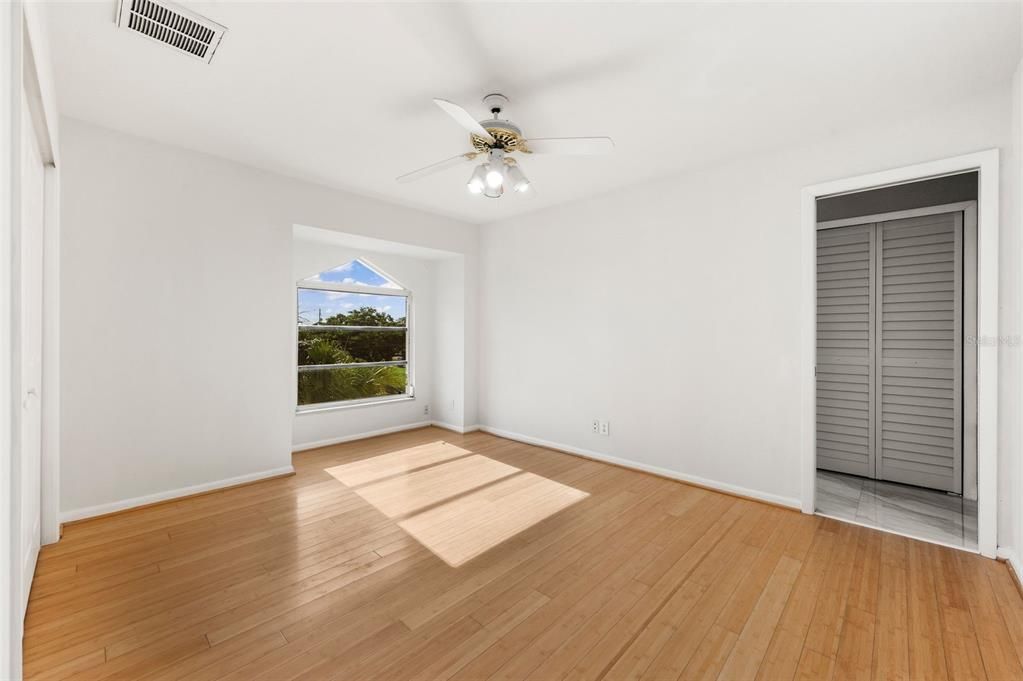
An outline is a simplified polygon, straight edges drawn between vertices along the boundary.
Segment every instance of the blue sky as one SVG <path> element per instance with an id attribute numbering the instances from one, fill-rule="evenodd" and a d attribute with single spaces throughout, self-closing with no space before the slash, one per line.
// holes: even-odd
<path id="1" fill-rule="evenodd" d="M 331 282 L 390 288 L 400 288 L 400 286 L 358 260 L 354 260 L 345 264 L 307 278 L 303 281 Z"/>
<path id="2" fill-rule="evenodd" d="M 315 323 L 320 317 L 325 318 L 337 314 L 368 306 L 389 314 L 396 319 L 406 316 L 406 299 L 401 296 L 393 296 L 304 289 L 299 289 L 298 294 L 298 307 L 300 319 L 303 323 Z M 398 285 L 356 260 L 308 278 L 302 281 L 344 283 L 391 288 L 400 288 Z"/>

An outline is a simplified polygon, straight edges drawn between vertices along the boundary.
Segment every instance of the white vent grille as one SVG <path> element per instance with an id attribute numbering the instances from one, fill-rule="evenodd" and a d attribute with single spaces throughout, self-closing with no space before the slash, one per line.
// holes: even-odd
<path id="1" fill-rule="evenodd" d="M 208 19 L 170 3 L 154 0 L 121 0 L 117 23 L 121 27 L 172 47 L 181 52 L 208 63 L 210 62 L 227 28 Z"/>

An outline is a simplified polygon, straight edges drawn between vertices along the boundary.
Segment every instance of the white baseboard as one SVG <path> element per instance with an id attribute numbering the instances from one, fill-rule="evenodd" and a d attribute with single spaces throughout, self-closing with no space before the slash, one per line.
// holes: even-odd
<path id="1" fill-rule="evenodd" d="M 686 474 L 676 471 L 620 458 L 597 452 L 537 438 L 480 424 L 479 430 L 504 438 L 562 451 L 598 461 L 617 465 L 635 470 L 654 474 L 731 494 L 799 510 L 802 504 L 800 499 L 781 496 L 714 480 Z"/>
<path id="2" fill-rule="evenodd" d="M 437 421 L 424 421 L 296 445 L 292 447 L 293 453 L 398 432 L 433 426 L 459 433 L 467 433 L 479 430 L 504 438 L 574 454 L 595 460 L 657 475 L 737 495 L 797 509 L 801 506 L 799 499 L 784 497 L 723 482 L 712 480 L 572 446 L 483 425 L 459 426 Z M 292 473 L 295 469 L 289 466 L 236 477 L 70 511 L 61 512 L 60 519 L 62 523 L 75 521 L 232 486 Z M 1022 572 L 1018 557 L 1006 557 L 1018 574 Z"/>
<path id="3" fill-rule="evenodd" d="M 187 487 L 170 490 L 153 494 L 64 512 L 60 513 L 60 522 L 65 523 L 108 514 L 160 502 L 257 481 L 265 479 L 294 473 L 293 466 L 288 466 Z"/>
<path id="4" fill-rule="evenodd" d="M 309 450 L 342 443 L 364 439 L 381 435 L 426 427 L 432 425 L 433 421 L 423 421 L 413 423 L 400 425 L 376 430 L 342 436 L 306 443 L 296 444 L 292 446 L 292 451 L 297 452 Z"/>
<path id="5" fill-rule="evenodd" d="M 1005 561 L 1009 567 L 1015 574 L 1018 583 L 1023 584 L 1023 562 L 1018 554 L 1014 551 L 1000 546 L 997 551 L 997 557 Z"/>
<path id="6" fill-rule="evenodd" d="M 432 425 L 440 428 L 462 434 L 473 432 L 480 430 L 480 426 L 476 425 L 466 426 L 459 426 L 439 421 L 433 421 Z"/>

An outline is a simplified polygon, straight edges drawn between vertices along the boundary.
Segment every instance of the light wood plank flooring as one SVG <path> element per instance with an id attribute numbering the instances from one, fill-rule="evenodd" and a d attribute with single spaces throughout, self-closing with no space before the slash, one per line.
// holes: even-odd
<path id="1" fill-rule="evenodd" d="M 297 475 L 68 526 L 61 543 L 43 549 L 29 607 L 24 664 L 28 679 L 224 679 L 228 681 L 458 679 L 905 679 L 1023 679 L 1023 602 L 1004 565 L 969 554 L 749 501 L 479 433 L 464 436 L 429 428 L 295 454 Z"/>

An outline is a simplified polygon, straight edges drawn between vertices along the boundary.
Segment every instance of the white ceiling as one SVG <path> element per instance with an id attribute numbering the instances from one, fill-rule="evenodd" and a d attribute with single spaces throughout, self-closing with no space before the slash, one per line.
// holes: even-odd
<path id="1" fill-rule="evenodd" d="M 189 2 L 185 5 L 230 29 L 210 66 L 114 27 L 115 0 L 99 3 L 53 4 L 49 10 L 59 106 L 64 114 L 137 135 L 218 155 L 262 168 L 480 223 L 580 198 L 667 173 L 743 154 L 776 148 L 995 87 L 1010 79 L 1019 54 L 1019 4 L 630 4 L 536 3 L 418 4 Z M 467 150 L 467 136 L 430 101 L 434 96 L 452 99 L 484 119 L 480 97 L 497 90 L 512 98 L 506 114 L 533 137 L 611 135 L 618 145 L 613 157 L 526 157 L 521 163 L 538 191 L 532 196 L 509 195 L 497 201 L 468 195 L 464 187 L 472 166 L 451 169 L 411 185 L 397 185 L 395 176 Z"/>

